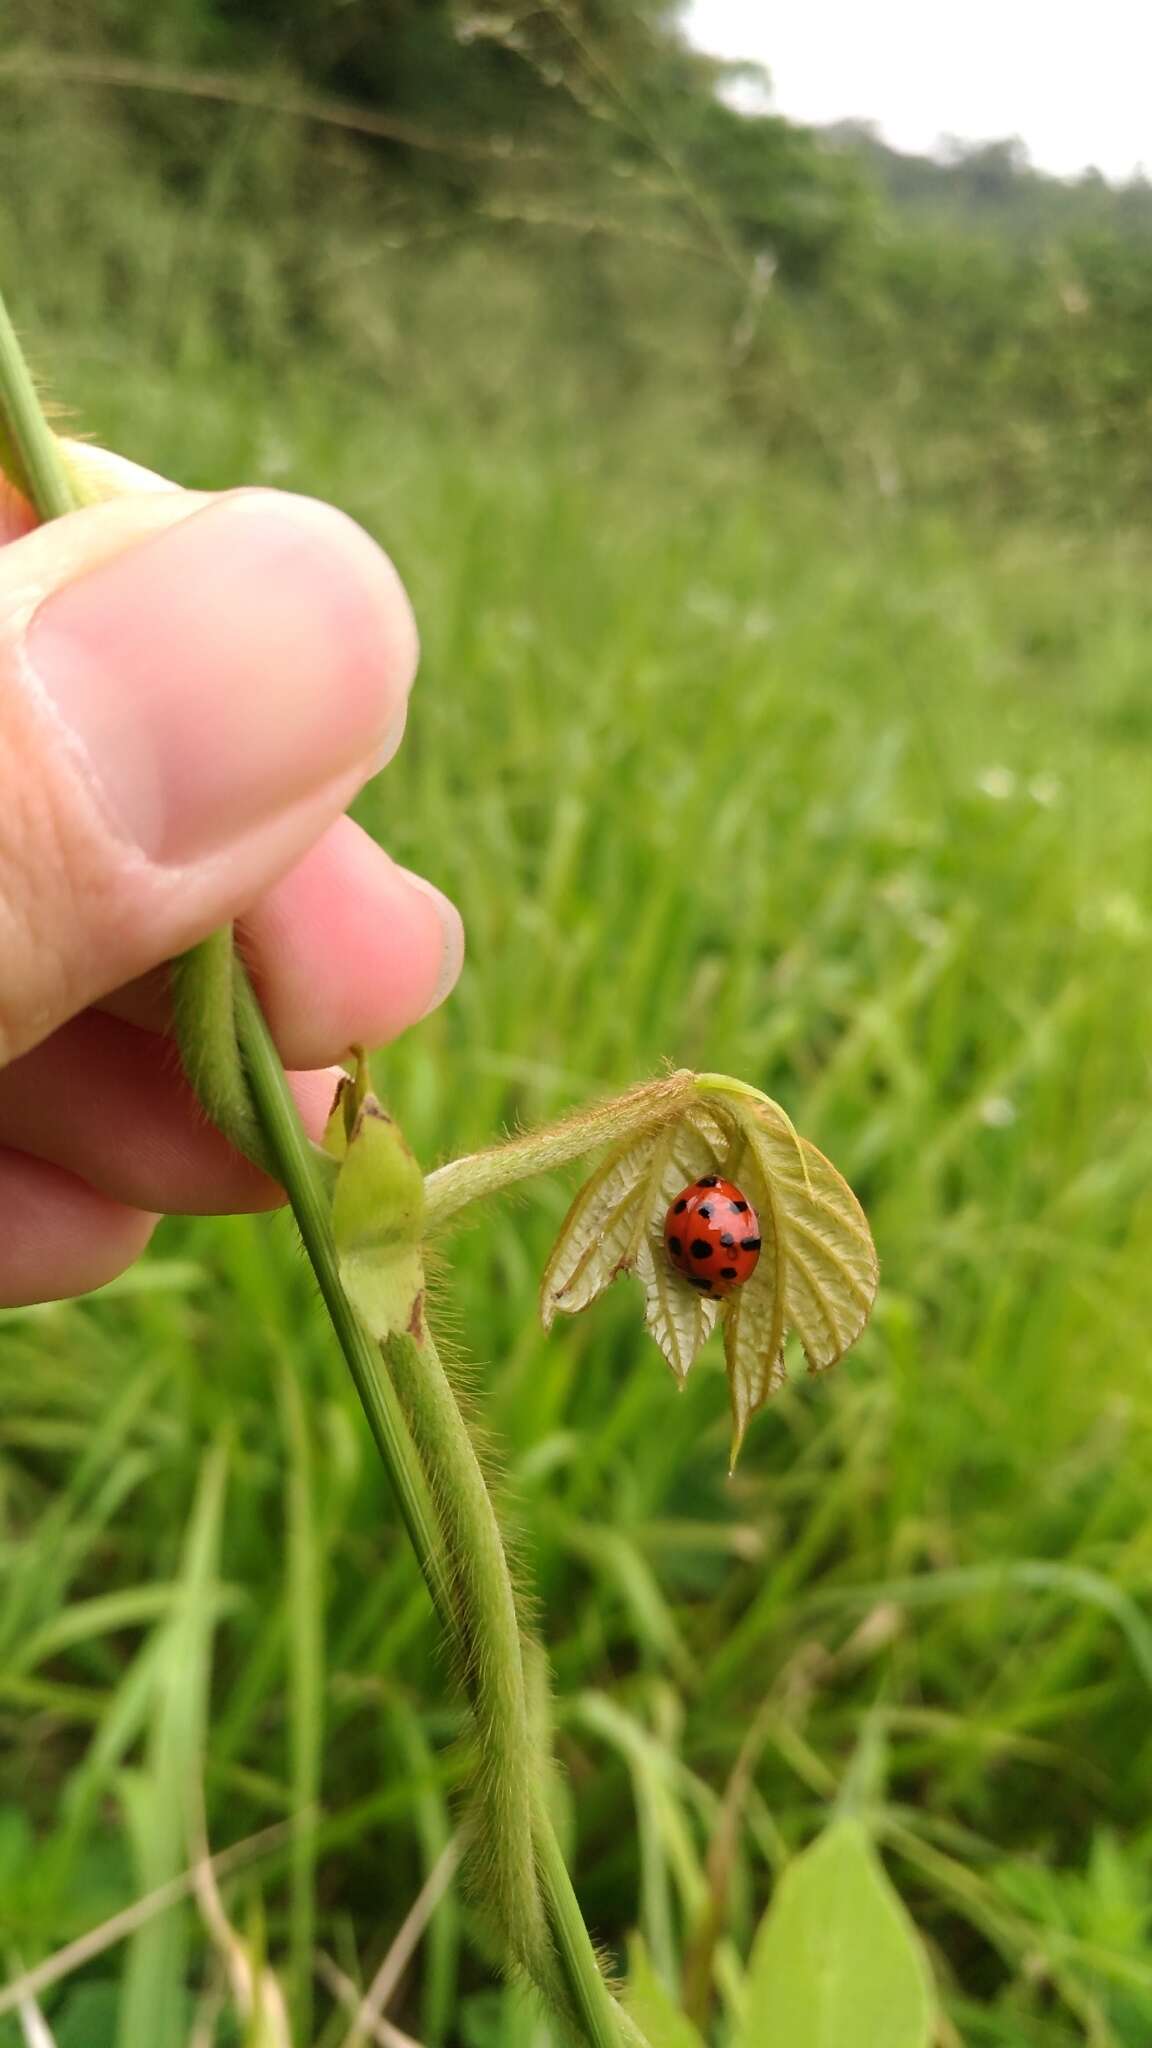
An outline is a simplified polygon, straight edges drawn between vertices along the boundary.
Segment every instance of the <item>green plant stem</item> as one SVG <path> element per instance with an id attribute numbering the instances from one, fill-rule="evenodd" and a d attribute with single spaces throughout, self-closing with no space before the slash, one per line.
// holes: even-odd
<path id="1" fill-rule="evenodd" d="M 175 1031 L 185 1072 L 208 1118 L 227 1133 L 231 1143 L 266 1171 L 274 1171 L 263 1132 L 251 1098 L 237 1036 L 234 999 L 238 963 L 232 926 L 226 924 L 170 965 L 170 981 Z"/>
<path id="2" fill-rule="evenodd" d="M 559 2005 L 563 2006 L 539 1879 L 537 1848 L 537 1791 L 548 1767 L 529 1708 L 518 1607 L 500 1527 L 474 1443 L 433 1341 L 424 1325 L 418 1338 L 411 1331 L 391 1330 L 378 1343 L 384 1374 L 395 1389 L 433 1497 L 452 1594 L 453 1635 L 460 1681 L 471 1704 L 477 1739 L 476 1792 L 483 1889 L 494 1920 L 521 1968 Z"/>
<path id="3" fill-rule="evenodd" d="M 376 1348 L 352 1308 L 341 1285 L 326 1192 L 313 1166 L 311 1143 L 301 1123 L 264 1016 L 241 964 L 235 963 L 235 1009 L 237 1033 L 254 1104 L 260 1120 L 274 1172 L 287 1193 L 302 1240 L 376 1444 L 393 1485 L 404 1524 L 439 1613 L 451 1615 L 451 1584 L 444 1570 L 434 1510 L 414 1446 L 392 1384 L 381 1370 Z"/>
<path id="4" fill-rule="evenodd" d="M 553 1937 L 564 1966 L 569 1993 L 589 2038 L 596 2048 L 621 2048 L 622 2042 L 648 2048 L 643 2036 L 613 2000 L 595 1955 L 562 1851 L 550 1820 L 543 1811 L 541 1799 L 537 1830 L 537 1847 L 541 1885 L 547 1901 Z"/>
<path id="5" fill-rule="evenodd" d="M 688 1070 L 681 1070 L 660 1081 L 645 1083 L 620 1096 L 567 1116 L 552 1125 L 539 1127 L 494 1147 L 450 1161 L 426 1176 L 424 1192 L 428 1227 L 437 1230 L 470 1203 L 496 1195 L 522 1180 L 557 1170 L 590 1152 L 634 1133 L 641 1124 L 671 1119 L 698 1090 L 697 1076 Z"/>
<path id="6" fill-rule="evenodd" d="M 245 974 L 237 964 L 236 1029 L 251 1090 L 277 1177 L 285 1187 L 305 1246 L 378 1449 L 395 1489 L 405 1525 L 442 1624 L 457 1639 L 463 1668 L 475 1668 L 475 1650 L 462 1628 L 438 1517 L 397 1392 L 373 1344 L 343 1292 L 325 1192 L 265 1019 Z M 586 2032 L 591 2048 L 621 2048 L 621 2040 L 636 2038 L 615 2005 L 599 1967 L 552 1824 L 538 1800 L 534 1828 L 540 1883 L 568 1997 Z"/>
<path id="7" fill-rule="evenodd" d="M 80 497 L 69 475 L 56 438 L 48 425 L 3 298 L 0 294 L 0 467 L 44 520 L 59 517 L 77 508 Z"/>

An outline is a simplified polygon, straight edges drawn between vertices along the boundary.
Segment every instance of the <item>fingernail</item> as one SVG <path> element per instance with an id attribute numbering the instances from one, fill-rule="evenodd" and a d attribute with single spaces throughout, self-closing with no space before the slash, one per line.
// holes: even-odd
<path id="1" fill-rule="evenodd" d="M 432 994 L 421 1015 L 427 1016 L 441 1004 L 456 985 L 463 966 L 465 954 L 465 932 L 460 912 L 452 901 L 424 877 L 400 866 L 399 870 L 413 888 L 433 904 L 440 920 L 443 940 L 439 972 Z"/>
<path id="2" fill-rule="evenodd" d="M 29 624 L 25 649 L 30 669 L 63 723 L 114 827 L 156 863 L 189 863 L 221 851 L 277 814 L 363 764 L 365 775 L 406 698 L 415 663 L 415 636 L 406 600 L 391 565 L 367 535 L 330 507 L 277 493 L 254 491 L 231 494 L 71 581 L 46 599 Z"/>
<path id="3" fill-rule="evenodd" d="M 375 775 L 389 764 L 399 749 L 404 737 L 407 721 L 408 706 L 406 699 L 393 718 L 379 745 L 370 765 L 370 774 Z"/>

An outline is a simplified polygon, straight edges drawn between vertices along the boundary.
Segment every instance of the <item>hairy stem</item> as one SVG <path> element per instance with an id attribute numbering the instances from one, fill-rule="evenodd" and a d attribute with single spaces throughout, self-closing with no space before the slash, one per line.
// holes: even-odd
<path id="1" fill-rule="evenodd" d="M 547 1983 L 555 1972 L 537 1875 L 534 1821 L 535 1785 L 544 1775 L 547 1762 L 535 1743 L 525 1684 L 519 1618 L 500 1530 L 472 1441 L 431 1338 L 425 1331 L 419 1339 L 404 1333 L 387 1336 L 380 1344 L 384 1368 L 396 1391 L 436 1503 L 451 1582 L 453 1632 L 462 1678 L 477 1726 L 479 1825 L 474 1835 L 484 1859 L 479 1883 L 493 1898 L 493 1918 L 506 1933 L 520 1966 L 538 1982 Z"/>
<path id="2" fill-rule="evenodd" d="M 341 1287 L 327 1199 L 262 1013 L 246 980 L 240 981 L 236 1009 L 240 1042 L 252 1092 L 278 1177 L 285 1188 L 381 1457 L 392 1478 L 408 1533 L 442 1624 L 454 1645 L 478 1730 L 490 1873 L 499 1887 L 497 1909 L 518 1961 L 552 2004 L 574 2015 L 592 2048 L 614 2048 L 639 2039 L 606 1987 L 541 1795 L 542 1766 L 533 1749 L 515 1599 L 492 1502 L 463 1417 L 430 1337 L 392 1336 L 376 1347 Z M 536 1898 L 537 1882 L 544 1897 L 544 1925 Z"/>
<path id="3" fill-rule="evenodd" d="M 44 520 L 61 516 L 75 509 L 80 499 L 60 452 L 56 438 L 48 426 L 29 371 L 5 305 L 0 294 L 0 468 Z"/>
<path id="4" fill-rule="evenodd" d="M 170 965 L 170 978 L 175 1030 L 184 1069 L 198 1099 L 211 1121 L 227 1134 L 231 1143 L 259 1166 L 274 1171 L 260 1120 L 253 1104 L 239 1044 L 234 1007 L 243 971 L 236 956 L 231 926 L 224 926 Z"/>
<path id="5" fill-rule="evenodd" d="M 592 1150 L 623 1139 L 644 1123 L 655 1124 L 674 1117 L 697 1089 L 697 1077 L 690 1070 L 680 1070 L 661 1081 L 645 1083 L 619 1097 L 601 1103 L 487 1149 L 450 1161 L 425 1178 L 425 1205 L 429 1228 L 438 1228 L 473 1201 L 497 1194 L 520 1181 L 559 1169 Z"/>
<path id="6" fill-rule="evenodd" d="M 406 1530 L 438 1611 L 452 1615 L 451 1577 L 444 1567 L 443 1549 L 423 1471 L 391 1381 L 381 1370 L 377 1350 L 349 1302 L 341 1283 L 327 1195 L 313 1165 L 312 1146 L 301 1124 L 265 1020 L 246 976 L 238 969 L 235 1005 L 237 1031 L 251 1092 L 277 1178 L 288 1194 L 298 1229 L 379 1452 L 392 1482 Z"/>

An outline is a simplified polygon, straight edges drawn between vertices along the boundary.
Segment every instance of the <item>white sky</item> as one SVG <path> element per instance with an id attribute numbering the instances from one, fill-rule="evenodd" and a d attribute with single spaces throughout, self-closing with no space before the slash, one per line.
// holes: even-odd
<path id="1" fill-rule="evenodd" d="M 696 45 L 720 57 L 756 59 L 772 72 L 774 109 L 795 119 L 817 123 L 852 117 L 874 120 L 895 147 L 926 153 L 945 133 L 977 141 L 1020 135 L 1036 165 L 1059 174 L 1073 173 L 1093 163 L 1110 178 L 1127 178 L 1141 162 L 1152 173 L 1152 0 L 987 0 L 688 0 L 683 21 Z"/>

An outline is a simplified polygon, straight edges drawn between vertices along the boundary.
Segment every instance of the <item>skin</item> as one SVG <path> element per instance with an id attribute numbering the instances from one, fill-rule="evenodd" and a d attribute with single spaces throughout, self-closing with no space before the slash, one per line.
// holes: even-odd
<path id="1" fill-rule="evenodd" d="M 282 1196 L 206 1123 L 183 1079 L 169 1029 L 165 961 L 230 917 L 234 919 L 306 1124 L 319 1136 L 334 1090 L 333 1066 L 352 1043 L 383 1044 L 414 1023 L 449 992 L 463 957 L 459 917 L 437 890 L 396 865 L 343 814 L 353 795 L 399 744 L 416 658 L 415 630 L 399 579 L 372 541 L 331 508 L 265 491 L 195 497 L 94 450 L 83 461 L 132 495 L 33 530 L 29 510 L 0 478 L 0 952 L 5 962 L 0 1023 L 0 1305 L 57 1298 L 104 1285 L 142 1253 L 161 1214 L 267 1209 Z"/>

